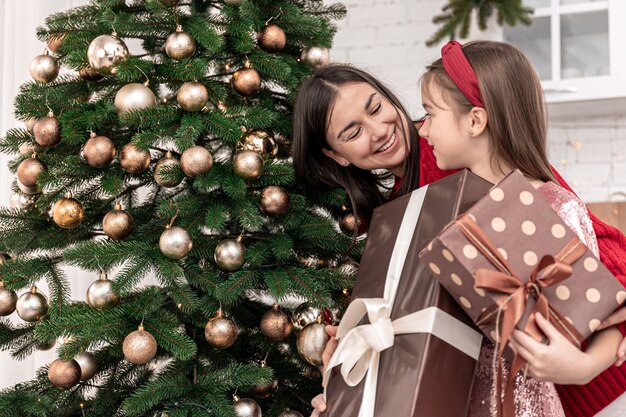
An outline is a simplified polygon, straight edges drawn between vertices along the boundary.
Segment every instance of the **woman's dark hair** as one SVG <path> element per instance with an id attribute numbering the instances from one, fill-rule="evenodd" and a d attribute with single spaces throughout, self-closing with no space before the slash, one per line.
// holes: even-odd
<path id="1" fill-rule="evenodd" d="M 346 167 L 341 166 L 322 152 L 324 148 L 331 149 L 326 139 L 330 116 L 336 99 L 339 86 L 350 83 L 366 83 L 373 87 L 380 95 L 393 104 L 408 124 L 408 132 L 404 131 L 404 137 L 408 144 L 409 151 L 404 163 L 404 174 L 401 187 L 398 194 L 403 195 L 419 187 L 419 144 L 417 131 L 405 109 L 396 96 L 383 84 L 374 77 L 366 72 L 348 65 L 332 64 L 318 69 L 311 77 L 304 81 L 297 94 L 293 112 L 293 143 L 292 154 L 296 177 L 306 187 L 317 189 L 326 189 L 334 187 L 341 187 L 346 189 L 354 213 L 369 218 L 374 208 L 384 203 L 385 198 L 381 190 L 383 180 L 389 177 L 388 173 L 377 173 L 350 165 Z"/>

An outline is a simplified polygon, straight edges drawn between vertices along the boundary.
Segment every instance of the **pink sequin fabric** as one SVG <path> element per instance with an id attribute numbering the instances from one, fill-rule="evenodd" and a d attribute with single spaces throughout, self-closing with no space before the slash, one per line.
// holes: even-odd
<path id="1" fill-rule="evenodd" d="M 551 181 L 540 186 L 537 190 L 546 200 L 569 227 L 578 234 L 579 237 L 597 257 L 599 252 L 594 230 L 586 209 L 583 203 L 573 194 Z M 564 412 L 554 384 L 540 381 L 530 378 L 525 379 L 520 372 L 515 378 L 515 404 L 517 417 L 565 417 Z M 495 384 L 494 380 L 493 365 L 494 345 L 489 342 L 483 342 L 476 373 L 468 417 L 489 417 L 495 415 L 495 404 L 493 404 Z M 503 360 L 503 381 L 507 381 L 510 362 Z"/>

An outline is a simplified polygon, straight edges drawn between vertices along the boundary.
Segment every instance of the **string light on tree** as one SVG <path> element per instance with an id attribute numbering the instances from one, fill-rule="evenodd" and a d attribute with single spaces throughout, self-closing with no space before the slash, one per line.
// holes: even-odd
<path id="1" fill-rule="evenodd" d="M 117 73 L 117 65 L 127 60 L 129 56 L 128 48 L 124 42 L 118 38 L 116 33 L 109 35 L 101 35 L 95 38 L 89 45 L 87 53 L 88 60 L 90 65 L 94 70 L 103 75 L 109 75 Z"/>

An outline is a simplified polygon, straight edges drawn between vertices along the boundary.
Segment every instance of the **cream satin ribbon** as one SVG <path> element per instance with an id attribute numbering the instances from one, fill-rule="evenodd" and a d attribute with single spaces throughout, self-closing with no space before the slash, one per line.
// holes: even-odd
<path id="1" fill-rule="evenodd" d="M 348 306 L 337 332 L 339 344 L 328 365 L 323 380 L 325 399 L 328 381 L 333 368 L 341 364 L 341 373 L 347 385 L 356 387 L 365 376 L 364 391 L 358 417 L 373 417 L 374 413 L 380 352 L 393 346 L 395 335 L 410 333 L 430 333 L 475 359 L 479 356 L 482 338 L 481 334 L 438 308 L 430 307 L 398 319 L 392 322 L 390 317 L 399 281 L 411 241 L 425 197 L 427 185 L 412 193 L 396 239 L 386 278 L 384 298 L 370 299 L 356 299 Z M 367 313 L 370 324 L 357 326 Z"/>

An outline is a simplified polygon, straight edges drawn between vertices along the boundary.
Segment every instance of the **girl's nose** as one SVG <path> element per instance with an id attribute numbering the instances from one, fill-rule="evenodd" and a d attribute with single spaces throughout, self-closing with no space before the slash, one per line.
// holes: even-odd
<path id="1" fill-rule="evenodd" d="M 419 136 L 424 138 L 427 139 L 428 137 L 428 119 L 425 119 L 419 128 L 418 132 Z"/>

